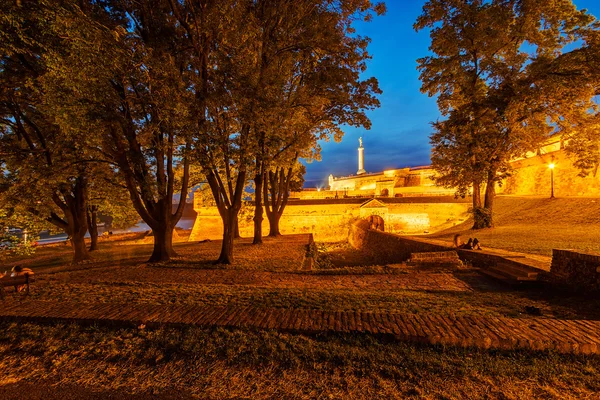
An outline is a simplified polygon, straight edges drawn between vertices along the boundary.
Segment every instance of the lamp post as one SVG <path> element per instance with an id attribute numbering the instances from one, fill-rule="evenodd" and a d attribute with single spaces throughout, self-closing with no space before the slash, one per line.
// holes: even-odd
<path id="1" fill-rule="evenodd" d="M 548 166 L 551 172 L 551 194 L 550 198 L 553 199 L 555 198 L 554 193 L 554 175 L 553 173 L 555 165 L 554 163 L 550 163 Z"/>

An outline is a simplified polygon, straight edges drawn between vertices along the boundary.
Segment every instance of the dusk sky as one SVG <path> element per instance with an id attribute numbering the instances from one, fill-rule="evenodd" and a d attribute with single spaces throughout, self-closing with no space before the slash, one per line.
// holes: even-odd
<path id="1" fill-rule="evenodd" d="M 416 60 L 427 55 L 430 41 L 427 31 L 416 33 L 413 28 L 414 21 L 421 13 L 424 1 L 416 0 L 387 0 L 387 11 L 385 16 L 376 18 L 370 23 L 362 23 L 356 26 L 358 33 L 371 38 L 369 51 L 373 58 L 369 63 L 366 76 L 373 76 L 377 78 L 383 93 L 380 97 L 381 107 L 369 113 L 372 124 L 371 130 L 344 128 L 345 134 L 342 142 L 322 142 L 322 161 L 308 164 L 307 169 L 305 187 L 326 187 L 328 175 L 343 176 L 357 173 L 357 158 L 358 138 L 362 136 L 365 149 L 365 169 L 369 172 L 376 172 L 388 169 L 430 164 L 430 147 L 429 143 L 430 123 L 440 117 L 435 100 L 421 93 Z M 600 18 L 600 0 L 574 0 L 579 9 L 586 8 L 592 14 Z"/>

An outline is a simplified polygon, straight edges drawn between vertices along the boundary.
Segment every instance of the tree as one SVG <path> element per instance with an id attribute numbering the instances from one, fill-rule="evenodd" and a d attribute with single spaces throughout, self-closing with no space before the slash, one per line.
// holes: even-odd
<path id="1" fill-rule="evenodd" d="M 361 80 L 359 75 L 366 69 L 368 39 L 349 35 L 351 27 L 347 26 L 348 32 L 340 28 L 341 15 L 331 19 L 331 12 L 314 11 L 314 2 L 307 1 L 293 4 L 287 3 L 282 7 L 271 2 L 261 2 L 255 10 L 258 32 L 271 32 L 257 35 L 256 43 L 259 62 L 253 70 L 255 83 L 252 109 L 255 135 L 253 177 L 256 190 L 253 244 L 262 243 L 263 204 L 268 200 L 262 195 L 268 185 L 266 175 L 279 165 L 287 171 L 295 164 L 298 154 L 318 152 L 317 140 L 334 138 L 340 140 L 343 135 L 340 125 L 360 126 L 369 129 L 370 123 L 364 110 L 376 108 L 379 104 L 375 96 L 380 92 L 375 78 Z M 355 9 L 353 18 L 370 19 L 372 11 L 381 15 L 385 9 L 363 1 L 363 10 Z M 278 233 L 278 228 L 272 225 L 272 229 Z M 276 214 L 271 214 L 271 222 Z"/>
<path id="2" fill-rule="evenodd" d="M 573 157 L 575 167 L 580 170 L 580 176 L 584 177 L 590 174 L 596 175 L 600 161 L 600 111 L 597 97 L 600 93 L 600 22 L 596 21 L 581 31 L 583 45 L 552 60 L 545 60 L 534 67 L 547 71 L 553 79 L 547 85 L 553 89 L 570 94 L 569 101 L 561 104 L 561 108 L 568 117 L 560 121 L 563 138 L 563 143 L 566 143 L 566 151 Z"/>
<path id="3" fill-rule="evenodd" d="M 74 6 L 73 17 L 59 22 L 69 40 L 64 51 L 55 55 L 53 73 L 45 82 L 49 90 L 53 90 L 56 114 L 67 116 L 61 119 L 63 127 L 78 130 L 80 142 L 85 144 L 96 157 L 115 166 L 128 192 L 134 208 L 153 231 L 154 246 L 150 261 L 165 261 L 175 254 L 172 245 L 172 231 L 182 215 L 189 185 L 189 169 L 194 121 L 190 118 L 188 106 L 193 96 L 181 75 L 187 74 L 187 53 L 178 38 L 181 27 L 176 24 L 166 2 L 128 2 L 116 0 L 101 4 L 84 2 L 81 8 Z M 178 191 L 181 195 L 174 213 L 172 210 L 173 197 Z"/>
<path id="4" fill-rule="evenodd" d="M 64 41 L 53 33 L 55 28 L 53 18 L 47 17 L 63 18 L 68 14 L 67 10 L 45 1 L 15 3 L 6 7 L 0 15 L 0 31 L 4 33 L 0 46 L 1 57 L 0 65 L 0 147 L 3 187 L 1 195 L 5 206 L 11 207 L 20 203 L 32 214 L 68 233 L 74 251 L 73 262 L 79 262 L 90 258 L 83 239 L 87 229 L 86 211 L 87 201 L 88 167 L 79 161 L 86 158 L 85 151 L 73 133 L 62 129 L 56 121 L 48 104 L 48 95 L 43 89 L 42 81 L 49 72 L 51 55 L 60 52 Z"/>
<path id="5" fill-rule="evenodd" d="M 473 188 L 474 229 L 491 226 L 495 187 L 509 172 L 509 159 L 535 148 L 554 133 L 564 108 L 552 105 L 566 104 L 569 94 L 551 88 L 547 83 L 552 77 L 548 69 L 539 68 L 539 63 L 553 61 L 567 45 L 574 43 L 580 29 L 589 25 L 593 19 L 584 12 L 577 10 L 570 0 L 552 2 L 534 1 L 431 0 L 424 5 L 422 14 L 414 25 L 417 30 L 430 28 L 432 55 L 418 60 L 423 84 L 421 90 L 431 96 L 438 95 L 438 106 L 445 119 L 433 125 L 436 132 L 432 137 L 433 153 L 432 165 L 440 171 L 438 183 L 458 187 L 458 195 L 464 195 L 468 186 Z M 486 186 L 483 208 L 480 196 L 480 187 L 484 182 Z"/>
<path id="6" fill-rule="evenodd" d="M 296 160 L 286 166 L 278 166 L 265 172 L 265 182 L 264 189 L 265 209 L 269 223 L 269 236 L 275 237 L 280 235 L 279 222 L 286 206 L 289 198 L 290 191 L 301 191 L 304 183 L 304 174 L 307 172 L 305 166 Z"/>
<path id="7" fill-rule="evenodd" d="M 221 253 L 217 262 L 230 264 L 233 260 L 233 239 L 237 218 L 248 176 L 254 171 L 257 199 L 262 195 L 262 159 L 256 164 L 257 149 L 268 142 L 266 128 L 270 121 L 272 105 L 281 95 L 281 83 L 289 74 L 279 74 L 279 68 L 289 71 L 290 60 L 304 60 L 313 64 L 313 69 L 334 68 L 339 60 L 345 74 L 339 82 L 353 82 L 364 69 L 367 41 L 353 34 L 352 23 L 356 18 L 368 19 L 372 13 L 382 11 L 382 6 L 373 4 L 369 0 L 332 1 L 310 0 L 270 2 L 249 0 L 238 2 L 228 1 L 220 2 L 218 8 L 211 2 L 188 3 L 170 2 L 173 13 L 185 31 L 182 40 L 191 51 L 191 71 L 196 72 L 193 78 L 199 131 L 195 145 L 198 159 L 203 168 L 223 220 L 224 232 Z M 360 107 L 350 104 L 344 112 L 350 113 Z M 360 84 L 367 87 L 372 80 Z M 216 24 L 225 19 L 227 24 Z"/>

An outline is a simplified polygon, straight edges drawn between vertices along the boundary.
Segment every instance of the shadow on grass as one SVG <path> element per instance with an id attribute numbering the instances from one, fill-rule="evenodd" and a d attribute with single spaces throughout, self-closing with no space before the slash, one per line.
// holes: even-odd
<path id="1" fill-rule="evenodd" d="M 455 278 L 463 281 L 473 289 L 473 295 L 479 297 L 480 302 L 499 305 L 504 303 L 509 304 L 513 301 L 516 309 L 520 308 L 520 313 L 526 314 L 525 306 L 535 306 L 542 309 L 542 316 L 563 319 L 581 319 L 600 320 L 600 294 L 578 293 L 560 290 L 555 287 L 543 282 L 525 282 L 521 284 L 513 285 L 506 284 L 474 272 L 472 273 L 454 273 Z"/>

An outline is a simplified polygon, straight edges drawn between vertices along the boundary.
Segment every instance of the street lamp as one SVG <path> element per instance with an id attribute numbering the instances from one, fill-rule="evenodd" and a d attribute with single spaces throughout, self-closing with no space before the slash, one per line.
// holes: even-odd
<path id="1" fill-rule="evenodd" d="M 550 163 L 548 166 L 551 172 L 551 195 L 550 197 L 551 199 L 555 198 L 554 193 L 554 175 L 553 173 L 555 165 L 554 163 Z"/>

